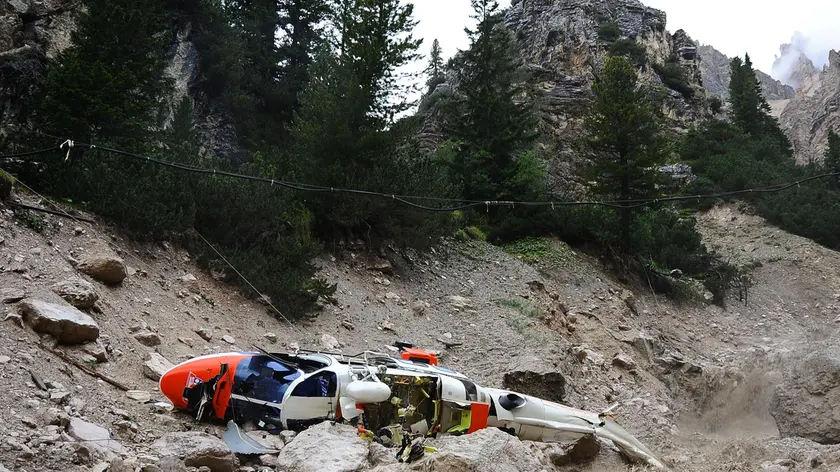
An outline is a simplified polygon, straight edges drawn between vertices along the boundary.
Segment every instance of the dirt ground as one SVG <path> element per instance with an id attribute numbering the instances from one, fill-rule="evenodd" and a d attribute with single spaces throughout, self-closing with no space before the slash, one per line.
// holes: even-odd
<path id="1" fill-rule="evenodd" d="M 673 302 L 643 286 L 624 287 L 602 270 L 600 263 L 556 241 L 547 257 L 527 263 L 487 243 L 446 241 L 425 254 L 352 246 L 320 258 L 321 275 L 338 285 L 335 302 L 307 321 L 287 322 L 262 303 L 247 299 L 199 268 L 186 252 L 169 244 L 137 244 L 104 223 L 91 224 L 39 213 L 17 218 L 9 208 L 0 209 L 0 288 L 24 290 L 29 298 L 61 302 L 50 286 L 77 273 L 68 260 L 94 254 L 116 254 L 124 259 L 131 275 L 119 286 L 112 288 L 93 282 L 102 297 L 91 313 L 111 351 L 107 362 L 96 364 L 95 370 L 163 401 L 155 382 L 143 376 L 143 363 L 150 352 L 158 352 L 174 364 L 201 354 L 254 349 L 255 345 L 278 351 L 295 346 L 323 349 L 322 335 L 335 336 L 344 352 L 385 351 L 397 339 L 440 352 L 443 364 L 466 373 L 485 386 L 498 387 L 509 371 L 561 372 L 567 380 L 565 404 L 597 411 L 618 402 L 617 420 L 677 471 L 832 470 L 818 464 L 840 453 L 840 449 L 793 438 L 781 439 L 766 405 L 786 361 L 808 350 L 809 341 L 831 339 L 840 330 L 840 254 L 774 228 L 730 204 L 700 215 L 699 223 L 706 244 L 737 264 L 758 263 L 747 305 L 733 297 L 724 308 L 693 301 Z M 41 349 L 37 333 L 10 320 L 0 323 L 0 355 L 10 359 L 0 365 L 0 463 L 13 471 L 90 470 L 68 437 L 27 451 L 17 446 L 41 433 L 31 425 L 54 403 L 40 397 L 29 371 L 70 391 L 69 413 L 110 429 L 130 455 L 150 454 L 149 445 L 168 431 L 205 430 L 218 435 L 218 426 L 194 423 L 190 417 L 129 399 L 123 392 L 81 372 Z M 143 346 L 132 334 L 141 326 L 157 333 L 163 341 L 156 347 Z M 190 293 L 179 278 L 189 273 L 199 280 L 198 294 Z M 614 461 L 596 463 L 576 470 L 617 470 Z M 8 315 L 18 312 L 16 303 L 0 306 Z M 616 355 L 628 358 L 633 365 L 615 365 Z M 212 331 L 212 339 L 206 342 L 195 331 Z M 23 197 L 29 204 L 44 204 L 33 198 Z M 275 333 L 276 344 L 265 335 Z"/>

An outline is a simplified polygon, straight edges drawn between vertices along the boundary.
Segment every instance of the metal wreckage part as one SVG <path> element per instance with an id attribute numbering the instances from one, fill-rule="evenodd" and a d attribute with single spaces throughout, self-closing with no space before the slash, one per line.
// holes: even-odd
<path id="1" fill-rule="evenodd" d="M 401 357 L 367 351 L 354 356 L 316 351 L 297 351 L 293 353 L 245 352 L 202 356 L 177 365 L 161 377 L 160 388 L 176 407 L 196 413 L 198 419 L 229 421 L 224 438 L 233 451 L 248 454 L 261 454 L 273 451 L 241 432 L 236 421 L 252 420 L 261 428 L 271 431 L 285 429 L 299 430 L 326 420 L 347 422 L 359 428 L 360 436 L 400 449 L 396 456 L 403 461 L 411 461 L 434 449 L 423 444 L 426 437 L 467 434 L 489 427 L 499 428 L 524 440 L 554 443 L 572 443 L 591 435 L 611 441 L 627 459 L 661 469 L 667 469 L 650 450 L 613 420 L 611 414 L 617 405 L 601 413 L 590 412 L 510 391 L 481 387 L 460 373 L 438 366 L 436 356 L 405 343 L 396 343 Z"/>

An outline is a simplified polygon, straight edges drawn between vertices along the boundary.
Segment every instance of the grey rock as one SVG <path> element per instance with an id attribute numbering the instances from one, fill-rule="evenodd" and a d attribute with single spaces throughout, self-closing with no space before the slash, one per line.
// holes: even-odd
<path id="1" fill-rule="evenodd" d="M 770 403 L 770 412 L 775 419 L 781 435 L 785 437 L 795 436 L 805 438 L 823 444 L 840 444 L 840 426 L 835 417 L 840 398 L 840 345 L 816 345 L 811 347 L 812 351 L 800 359 L 795 359 L 788 363 L 792 366 L 784 375 L 783 381 L 777 385 Z"/>
<path id="2" fill-rule="evenodd" d="M 711 96 L 715 96 L 724 101 L 729 101 L 729 86 L 731 79 L 731 59 L 710 45 L 703 45 L 698 48 L 698 54 L 700 58 L 700 69 L 704 87 Z M 791 99 L 795 93 L 794 88 L 774 79 L 766 73 L 757 70 L 756 75 L 759 80 L 764 97 L 768 100 L 782 100 Z"/>
<path id="3" fill-rule="evenodd" d="M 353 472 L 366 469 L 368 464 L 369 443 L 360 438 L 356 429 L 346 425 L 331 424 L 325 421 L 310 428 L 299 434 L 281 450 L 277 458 L 277 470 L 291 472 Z"/>
<path id="4" fill-rule="evenodd" d="M 828 66 L 821 71 L 805 78 L 801 86 L 780 114 L 779 122 L 792 142 L 797 160 L 800 164 L 819 163 L 823 160 L 830 131 L 840 129 L 840 52 L 830 51 Z"/>
<path id="5" fill-rule="evenodd" d="M 167 371 L 174 367 L 174 365 L 161 355 L 157 353 L 149 353 L 148 358 L 144 364 L 143 372 L 146 377 L 152 380 L 158 381 Z"/>
<path id="6" fill-rule="evenodd" d="M 637 364 L 632 358 L 627 355 L 623 353 L 616 354 L 612 360 L 612 364 L 618 367 L 623 369 L 632 370 L 637 368 Z"/>
<path id="7" fill-rule="evenodd" d="M 445 437 L 435 443 L 439 453 L 429 454 L 416 466 L 419 470 L 427 470 L 457 472 L 488 471 L 509 472 L 530 472 L 544 470 L 544 466 L 527 446 L 517 438 L 495 428 L 488 428 L 468 435 L 456 437 Z"/>
<path id="8" fill-rule="evenodd" d="M 36 332 L 51 335 L 61 344 L 79 344 L 96 341 L 99 336 L 99 326 L 92 318 L 74 307 L 58 305 L 34 299 L 21 302 L 21 310 L 25 320 Z"/>
<path id="9" fill-rule="evenodd" d="M 115 452 L 122 452 L 123 448 L 120 444 L 112 439 L 110 433 L 107 429 L 96 424 L 84 421 L 78 418 L 71 418 L 67 430 L 68 434 L 74 439 L 80 442 L 92 442 L 101 447 L 105 447 Z"/>
<path id="10" fill-rule="evenodd" d="M 161 344 L 161 340 L 160 336 L 156 333 L 146 330 L 142 330 L 134 334 L 135 339 L 142 344 L 146 346 L 151 347 L 157 346 Z"/>
<path id="11" fill-rule="evenodd" d="M 232 336 L 228 335 L 224 335 L 223 337 L 222 335 L 222 340 L 228 344 L 233 345 L 237 342 L 235 340 Z"/>
<path id="12" fill-rule="evenodd" d="M 212 338 L 213 336 L 212 331 L 209 330 L 204 328 L 200 328 L 200 329 L 195 330 L 196 334 L 204 340 L 209 342 Z"/>
<path id="13" fill-rule="evenodd" d="M 118 285 L 127 277 L 127 268 L 123 260 L 120 258 L 112 256 L 99 255 L 85 258 L 80 261 L 76 267 L 80 271 L 101 282 L 107 285 Z"/>
<path id="14" fill-rule="evenodd" d="M 338 340 L 333 336 L 329 334 L 323 334 L 320 338 L 320 342 L 322 347 L 326 350 L 332 351 L 340 348 L 340 344 Z"/>
<path id="15" fill-rule="evenodd" d="M 52 286 L 52 290 L 70 304 L 76 307 L 85 309 L 93 307 L 100 297 L 92 284 L 78 277 L 74 277 L 60 282 Z"/>
<path id="16" fill-rule="evenodd" d="M 22 300 L 27 297 L 26 291 L 22 289 L 10 288 L 2 288 L 0 291 L 0 301 L 4 304 L 9 304 L 16 303 Z"/>
<path id="17" fill-rule="evenodd" d="M 132 400 L 136 401 L 140 403 L 145 403 L 151 400 L 151 396 L 150 392 L 141 390 L 130 390 L 126 392 L 126 397 Z"/>
<path id="18" fill-rule="evenodd" d="M 191 292 L 196 294 L 200 293 L 200 286 L 198 281 L 196 277 L 192 274 L 189 273 L 179 278 L 180 283 L 184 286 Z"/>
<path id="19" fill-rule="evenodd" d="M 166 434 L 152 444 L 151 449 L 156 455 L 161 457 L 162 461 L 168 458 L 177 458 L 185 467 L 207 467 L 214 472 L 233 472 L 235 468 L 235 456 L 221 439 L 202 432 L 176 432 Z"/>

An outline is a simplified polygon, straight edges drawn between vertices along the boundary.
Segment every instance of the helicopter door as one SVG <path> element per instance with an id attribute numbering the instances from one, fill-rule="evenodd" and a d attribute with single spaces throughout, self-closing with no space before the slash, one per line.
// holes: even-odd
<path id="1" fill-rule="evenodd" d="M 233 374 L 230 370 L 228 364 L 222 364 L 220 374 L 216 383 L 212 401 L 215 416 L 220 419 L 225 419 L 225 415 L 227 410 L 231 395 L 231 391 L 233 386 Z"/>
<path id="2" fill-rule="evenodd" d="M 291 387 L 291 393 L 287 395 L 283 402 L 282 415 L 284 426 L 288 428 L 302 427 L 317 423 L 332 416 L 337 410 L 337 377 L 334 372 L 323 370 L 309 375 Z"/>

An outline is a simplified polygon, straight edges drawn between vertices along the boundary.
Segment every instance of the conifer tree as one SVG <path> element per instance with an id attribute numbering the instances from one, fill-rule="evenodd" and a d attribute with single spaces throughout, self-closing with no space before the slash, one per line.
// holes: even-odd
<path id="1" fill-rule="evenodd" d="M 840 173 L 840 136 L 835 131 L 831 130 L 828 136 L 828 146 L 825 153 L 824 164 L 826 171 L 833 173 Z M 834 180 L 840 181 L 840 177 Z"/>
<path id="2" fill-rule="evenodd" d="M 444 81 L 444 64 L 442 55 L 443 53 L 438 39 L 435 39 L 430 50 L 429 62 L 425 72 L 428 77 L 427 84 L 428 88 L 428 92 L 434 91 L 435 87 Z"/>
<path id="3" fill-rule="evenodd" d="M 76 30 L 71 35 L 72 45 L 58 56 L 50 71 L 45 85 L 46 95 L 43 103 L 40 124 L 44 129 L 84 142 L 118 142 L 139 151 L 148 142 L 147 137 L 159 123 L 161 98 L 169 91 L 170 82 L 163 73 L 167 60 L 167 45 L 171 39 L 163 13 L 163 3 L 159 0 L 88 0 L 85 9 L 78 14 Z"/>
<path id="4" fill-rule="evenodd" d="M 329 9 L 329 2 L 325 0 L 279 0 L 278 6 L 279 16 L 279 26 L 283 34 L 278 52 L 281 65 L 280 80 L 284 93 L 285 99 L 279 112 L 283 115 L 282 119 L 286 122 L 291 121 L 294 112 L 299 107 L 299 95 L 304 89 L 308 82 L 310 65 L 316 48 L 321 41 L 321 33 L 319 26 L 327 16 Z"/>
<path id="5" fill-rule="evenodd" d="M 453 162 L 454 174 L 467 199 L 526 199 L 528 193 L 541 190 L 538 182 L 525 182 L 520 177 L 526 174 L 537 176 L 533 168 L 537 163 L 531 154 L 525 159 L 518 159 L 529 147 L 535 136 L 536 122 L 531 104 L 524 100 L 523 79 L 515 43 L 509 30 L 503 27 L 498 3 L 494 0 L 472 0 L 474 17 L 479 22 L 475 30 L 467 30 L 471 45 L 462 55 L 456 65 L 460 95 L 456 104 L 456 116 L 449 120 L 455 125 L 452 134 L 461 144 Z"/>
<path id="6" fill-rule="evenodd" d="M 625 57 L 610 57 L 599 79 L 593 87 L 595 101 L 592 109 L 585 122 L 586 141 L 592 154 L 593 165 L 589 172 L 589 180 L 593 182 L 592 193 L 605 200 L 627 200 L 651 198 L 657 196 L 656 183 L 657 173 L 656 168 L 665 158 L 665 142 L 662 136 L 660 118 L 643 90 L 639 89 L 637 71 Z M 633 210 L 624 208 L 619 210 L 620 220 L 620 235 L 623 251 L 628 251 L 630 243 L 630 230 L 634 216 Z"/>
<path id="7" fill-rule="evenodd" d="M 762 95 L 761 85 L 756 76 L 749 55 L 746 55 L 743 61 L 738 57 L 734 58 L 731 63 L 730 97 L 732 104 L 732 114 L 733 122 L 747 132 L 754 135 L 760 135 L 766 124 L 766 118 L 771 109 L 769 105 Z"/>

